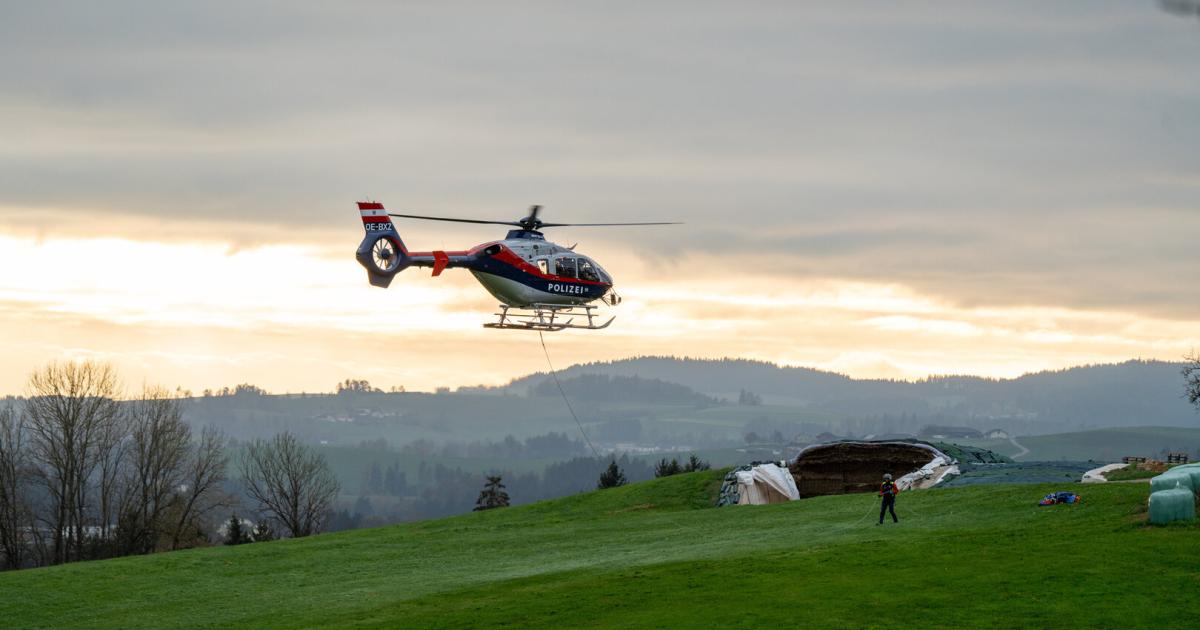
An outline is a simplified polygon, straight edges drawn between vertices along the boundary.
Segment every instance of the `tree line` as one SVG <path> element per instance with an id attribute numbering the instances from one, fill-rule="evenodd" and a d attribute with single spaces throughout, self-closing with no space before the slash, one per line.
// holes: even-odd
<path id="1" fill-rule="evenodd" d="M 416 482 L 403 485 L 403 495 L 393 494 L 386 483 L 388 466 L 382 468 L 383 487 L 367 482 L 362 487 L 363 492 L 351 506 L 333 511 L 327 529 L 334 531 L 445 517 L 471 512 L 476 506 L 480 491 L 480 481 L 490 476 L 503 477 L 511 504 L 519 505 L 597 489 L 599 478 L 614 462 L 627 482 L 635 482 L 655 478 L 654 466 L 640 459 L 623 454 L 601 458 L 580 456 L 548 464 L 539 472 L 515 472 L 506 468 L 483 472 L 468 471 L 439 462 L 420 461 Z M 364 481 L 377 477 L 374 471 L 379 465 L 374 462 L 363 465 Z M 397 469 L 396 479 L 400 480 L 404 473 Z M 384 492 L 370 492 L 380 488 Z"/>
<path id="2" fill-rule="evenodd" d="M 214 528 L 209 516 L 219 508 L 229 507 L 239 501 L 238 486 L 229 480 L 230 459 L 223 433 L 206 427 L 197 434 L 183 420 L 181 395 L 149 384 L 132 397 L 125 397 L 116 370 L 109 364 L 87 361 L 52 363 L 29 376 L 26 396 L 0 407 L 0 568 L 13 569 L 125 555 L 143 554 L 209 544 Z M 286 432 L 268 440 L 257 440 L 248 445 L 240 459 L 240 487 L 260 515 L 293 537 L 319 532 L 339 489 L 323 458 Z"/>

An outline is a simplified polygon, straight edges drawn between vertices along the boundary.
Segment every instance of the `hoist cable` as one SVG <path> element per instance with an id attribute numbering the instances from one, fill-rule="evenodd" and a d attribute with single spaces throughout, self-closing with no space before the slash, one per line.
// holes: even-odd
<path id="1" fill-rule="evenodd" d="M 547 349 L 542 331 L 538 330 L 539 339 L 546 358 L 550 373 L 565 404 L 578 427 L 581 434 L 594 455 L 598 460 L 602 459 L 598 451 L 592 443 L 568 398 L 556 372 Z"/>

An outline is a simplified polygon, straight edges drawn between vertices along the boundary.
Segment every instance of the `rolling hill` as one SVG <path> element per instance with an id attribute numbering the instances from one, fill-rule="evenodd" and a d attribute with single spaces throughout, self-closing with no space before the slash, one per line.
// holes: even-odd
<path id="1" fill-rule="evenodd" d="M 1029 450 L 1017 459 L 1024 461 L 1092 460 L 1107 462 L 1116 462 L 1128 455 L 1165 459 L 1165 451 L 1183 451 L 1200 460 L 1200 429 L 1179 427 L 1150 427 L 1117 427 L 1076 432 L 1019 437 L 1019 444 Z M 956 439 L 957 442 L 989 449 L 1011 457 L 1019 453 L 1019 449 L 1010 441 L 1001 439 L 979 440 Z"/>
<path id="2" fill-rule="evenodd" d="M 649 356 L 608 363 L 577 365 L 561 371 L 562 384 L 590 435 L 602 443 L 661 447 L 724 448 L 740 445 L 750 432 L 765 437 L 780 431 L 786 442 L 798 434 L 814 436 L 828 431 L 838 435 L 915 434 L 926 425 L 963 425 L 980 429 L 1003 428 L 1011 434 L 1026 436 L 1115 427 L 1160 426 L 1196 427 L 1200 417 L 1183 398 L 1179 363 L 1137 361 L 1033 374 L 1006 381 L 973 377 L 940 377 L 917 382 L 858 380 L 830 373 L 745 360 L 699 360 Z M 266 437 L 287 429 L 309 442 L 345 446 L 381 439 L 395 446 L 422 440 L 439 444 L 530 437 L 553 432 L 577 432 L 562 400 L 545 373 L 517 379 L 503 388 L 465 388 L 455 393 L 383 393 L 201 396 L 190 400 L 184 413 L 194 425 L 216 425 L 238 440 Z M 737 400 L 742 389 L 756 394 L 765 404 L 735 404 L 714 399 Z"/>
<path id="3" fill-rule="evenodd" d="M 1145 527 L 1146 486 L 1137 483 L 1086 486 L 1082 505 L 1037 508 L 1036 500 L 1059 485 L 1011 485 L 919 491 L 900 496 L 898 525 L 875 526 L 877 500 L 868 494 L 826 497 L 773 506 L 710 508 L 721 472 L 682 475 L 551 501 L 433 521 L 237 547 L 220 547 L 0 574 L 0 615 L 7 627 L 396 626 L 416 627 L 515 626 L 784 626 L 853 627 L 887 625 L 934 627 L 1169 626 L 1200 613 L 1200 600 L 1191 592 L 1200 540 L 1197 526 Z"/>
<path id="4" fill-rule="evenodd" d="M 1182 363 L 1134 360 L 1118 364 L 1086 366 L 1028 374 L 1012 379 L 994 379 L 971 376 L 939 376 L 913 382 L 853 378 L 809 368 L 780 366 L 767 362 L 738 359 L 713 360 L 666 357 L 642 357 L 615 361 L 575 365 L 560 372 L 560 379 L 582 375 L 637 376 L 681 384 L 701 393 L 735 399 L 742 389 L 762 395 L 768 404 L 803 408 L 842 417 L 883 415 L 956 418 L 985 429 L 997 425 L 1023 435 L 1091 427 L 1152 425 L 1196 426 L 1200 419 L 1183 397 Z M 514 380 L 506 389 L 517 394 L 539 385 L 549 375 L 540 373 Z"/>

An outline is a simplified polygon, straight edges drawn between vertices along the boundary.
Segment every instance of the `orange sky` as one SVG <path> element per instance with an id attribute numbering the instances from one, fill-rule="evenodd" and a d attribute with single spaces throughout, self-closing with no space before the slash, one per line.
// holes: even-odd
<path id="1" fill-rule="evenodd" d="M 146 380 L 197 391 L 249 381 L 276 392 L 327 391 L 344 378 L 367 378 L 377 386 L 429 390 L 440 385 L 497 384 L 546 366 L 534 333 L 482 329 L 495 304 L 467 273 L 451 271 L 436 279 L 421 269 L 406 270 L 387 291 L 370 287 L 352 255 L 355 239 L 333 232 L 326 241 L 242 247 L 216 240 L 157 240 L 126 237 L 89 238 L 0 234 L 0 337 L 7 354 L 0 371 L 0 391 L 19 393 L 30 369 L 52 359 L 97 358 L 115 362 L 131 384 Z M 553 358 L 559 365 L 648 354 L 757 358 L 790 365 L 812 366 L 860 376 L 909 378 L 950 373 L 1013 376 L 1035 370 L 1138 357 L 1176 359 L 1200 343 L 1200 322 L 1048 305 L 963 307 L 901 285 L 850 280 L 768 278 L 688 255 L 677 267 L 706 272 L 678 279 L 651 272 L 643 260 L 617 247 L 590 252 L 614 274 L 625 302 L 612 310 L 618 320 L 606 331 L 566 331 L 547 336 Z M 346 210 L 348 230 L 356 229 L 352 207 Z"/>

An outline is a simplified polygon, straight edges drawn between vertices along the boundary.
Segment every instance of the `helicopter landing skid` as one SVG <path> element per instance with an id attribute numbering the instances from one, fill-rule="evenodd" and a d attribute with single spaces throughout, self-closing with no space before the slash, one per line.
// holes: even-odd
<path id="1" fill-rule="evenodd" d="M 614 321 L 615 316 L 600 324 L 596 323 L 597 314 L 593 311 L 598 307 L 587 305 L 577 306 L 542 304 L 533 304 L 528 307 L 516 308 L 505 305 L 499 305 L 498 321 L 482 324 L 487 328 L 529 330 L 552 332 L 567 329 L 578 329 L 599 330 L 607 327 Z M 586 318 L 587 323 L 574 324 L 574 318 Z"/>

